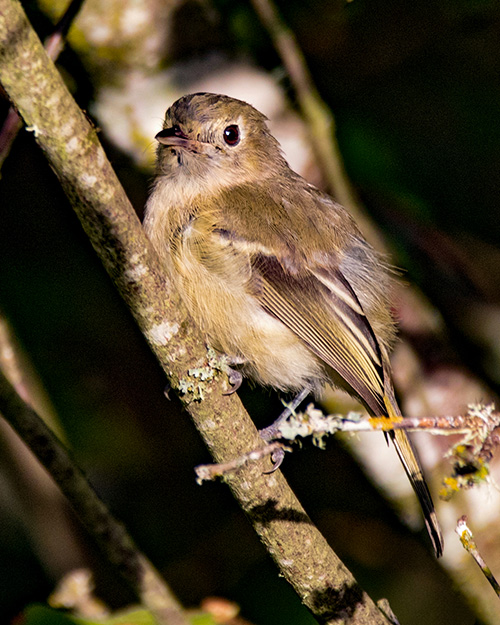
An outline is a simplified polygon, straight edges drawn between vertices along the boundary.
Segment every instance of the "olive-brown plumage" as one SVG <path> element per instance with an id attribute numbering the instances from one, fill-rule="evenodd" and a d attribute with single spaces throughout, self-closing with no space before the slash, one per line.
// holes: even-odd
<path id="1" fill-rule="evenodd" d="M 157 176 L 147 205 L 144 226 L 170 278 L 195 321 L 206 334 L 210 345 L 228 355 L 244 374 L 259 382 L 282 390 L 299 391 L 307 387 L 317 392 L 327 383 L 339 384 L 359 398 L 373 415 L 393 416 L 401 414 L 395 399 L 387 354 L 395 335 L 390 309 L 391 273 L 372 248 L 365 241 L 347 211 L 290 169 L 277 142 L 269 132 L 264 116 L 245 102 L 214 94 L 201 93 L 184 96 L 167 110 L 163 131 L 158 133 Z M 436 554 L 442 553 L 442 540 L 433 505 L 419 465 L 405 432 L 398 430 L 390 435 L 421 503 Z"/>

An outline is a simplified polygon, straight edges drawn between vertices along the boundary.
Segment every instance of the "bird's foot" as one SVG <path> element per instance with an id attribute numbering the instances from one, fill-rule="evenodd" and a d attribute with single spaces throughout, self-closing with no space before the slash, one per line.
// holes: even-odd
<path id="1" fill-rule="evenodd" d="M 287 405 L 285 403 L 285 408 L 278 418 L 269 426 L 259 431 L 260 436 L 267 442 L 270 442 L 276 439 L 280 439 L 282 435 L 279 427 L 293 414 L 298 407 L 305 399 L 311 391 L 310 387 L 306 387 L 293 399 L 291 403 Z M 279 449 L 272 454 L 271 459 L 273 463 L 273 468 L 265 473 L 272 473 L 280 467 L 283 461 L 285 454 L 284 449 Z"/>
<path id="2" fill-rule="evenodd" d="M 230 367 L 227 367 L 227 372 L 229 384 L 231 385 L 231 388 L 223 392 L 223 395 L 230 395 L 237 391 L 240 387 L 243 380 L 243 376 L 241 372 Z"/>
<path id="3" fill-rule="evenodd" d="M 279 427 L 290 414 L 286 414 L 285 419 L 282 418 L 286 411 L 286 409 L 275 422 L 269 426 L 260 430 L 259 431 L 259 435 L 268 443 L 276 439 L 281 438 L 281 433 Z M 271 460 L 273 465 L 271 469 L 264 473 L 268 474 L 275 472 L 281 465 L 284 459 L 285 453 L 284 449 L 278 449 L 272 453 Z"/>

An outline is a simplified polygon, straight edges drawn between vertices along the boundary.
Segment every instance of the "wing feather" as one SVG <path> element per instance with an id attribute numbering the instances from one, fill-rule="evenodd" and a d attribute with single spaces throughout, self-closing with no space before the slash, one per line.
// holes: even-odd
<path id="1" fill-rule="evenodd" d="M 354 292 L 340 271 L 331 270 L 328 275 L 311 270 L 296 276 L 285 269 L 276 257 L 257 253 L 252 259 L 253 282 L 256 296 L 264 310 L 278 319 L 302 339 L 319 358 L 337 372 L 340 376 L 372 410 L 376 414 L 385 414 L 383 399 L 384 389 L 382 360 L 379 347 L 370 325 Z"/>

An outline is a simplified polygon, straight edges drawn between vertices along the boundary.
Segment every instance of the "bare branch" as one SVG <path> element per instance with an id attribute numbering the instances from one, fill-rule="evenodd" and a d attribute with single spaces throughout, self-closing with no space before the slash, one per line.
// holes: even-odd
<path id="1" fill-rule="evenodd" d="M 227 475 L 247 463 L 257 461 L 279 449 L 291 450 L 285 446 L 284 441 L 293 441 L 299 438 L 311 437 L 317 446 L 323 446 L 326 436 L 340 432 L 359 433 L 402 429 L 410 431 L 423 431 L 436 435 L 463 434 L 462 438 L 446 454 L 453 466 L 453 475 L 444 478 L 444 486 L 440 493 L 441 498 L 448 499 L 458 490 L 471 488 L 475 484 L 483 482 L 489 475 L 488 464 L 493 456 L 493 450 L 500 444 L 500 437 L 496 431 L 500 426 L 500 413 L 496 411 L 493 404 L 470 404 L 467 414 L 455 416 L 423 417 L 369 417 L 352 411 L 346 415 L 337 414 L 327 415 L 310 403 L 304 412 L 295 412 L 277 427 L 277 435 L 274 442 L 263 448 L 259 448 L 245 453 L 228 462 L 210 465 L 200 465 L 196 470 L 198 481 L 211 480 Z"/>
<path id="2" fill-rule="evenodd" d="M 471 530 L 470 529 L 467 524 L 467 517 L 464 515 L 459 519 L 455 530 L 458 535 L 463 546 L 471 555 L 494 590 L 496 594 L 500 597 L 500 586 L 493 574 L 481 555 L 478 549 Z"/>

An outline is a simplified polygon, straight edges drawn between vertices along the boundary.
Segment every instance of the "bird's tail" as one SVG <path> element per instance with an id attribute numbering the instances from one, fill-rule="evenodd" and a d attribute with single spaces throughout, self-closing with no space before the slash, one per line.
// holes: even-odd
<path id="1" fill-rule="evenodd" d="M 415 452 L 414 448 L 403 429 L 389 431 L 389 435 L 394 445 L 411 484 L 418 498 L 424 515 L 425 523 L 437 557 L 441 556 L 443 551 L 444 543 L 441 530 L 430 493 L 423 474 L 422 468 Z M 396 418 L 402 415 L 395 400 L 386 394 L 384 397 L 384 402 L 389 418 Z"/>

